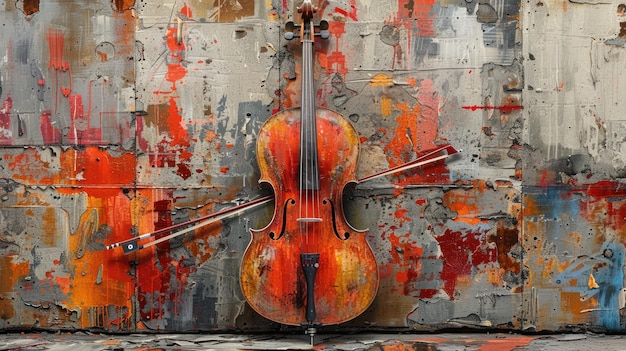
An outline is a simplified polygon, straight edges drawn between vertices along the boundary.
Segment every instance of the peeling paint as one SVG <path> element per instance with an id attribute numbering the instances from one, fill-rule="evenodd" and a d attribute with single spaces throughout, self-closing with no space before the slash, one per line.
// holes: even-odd
<path id="1" fill-rule="evenodd" d="M 330 39 L 315 41 L 314 75 L 317 105 L 342 114 L 356 129 L 361 152 L 357 165 L 357 179 L 414 160 L 438 145 L 449 144 L 462 151 L 449 159 L 349 187 L 344 195 L 348 222 L 369 230 L 367 239 L 374 251 L 381 279 L 376 300 L 363 314 L 344 326 L 353 328 L 428 330 L 461 327 L 548 331 L 575 328 L 622 332 L 625 198 L 626 155 L 624 104 L 626 11 L 623 4 L 586 1 L 524 3 L 517 1 L 349 1 L 320 1 L 315 20 L 328 20 Z M 300 106 L 301 43 L 283 39 L 285 21 L 299 19 L 295 3 L 284 1 L 165 2 L 157 0 L 84 1 L 72 4 L 26 0 L 6 4 L 0 19 L 13 33 L 0 39 L 0 276 L 0 328 L 90 329 L 120 332 L 151 331 L 266 330 L 282 328 L 264 320 L 249 308 L 239 288 L 239 264 L 253 228 L 262 228 L 271 220 L 273 208 L 268 205 L 126 256 L 105 246 L 269 194 L 259 184 L 256 143 L 259 130 L 273 113 Z"/>

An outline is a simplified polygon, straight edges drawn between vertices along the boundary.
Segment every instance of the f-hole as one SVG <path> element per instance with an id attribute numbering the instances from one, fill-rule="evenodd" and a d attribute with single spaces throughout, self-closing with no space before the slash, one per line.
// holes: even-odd
<path id="1" fill-rule="evenodd" d="M 283 215 L 281 225 L 281 230 L 278 236 L 276 234 L 273 230 L 269 233 L 269 237 L 273 240 L 278 240 L 284 235 L 285 231 L 286 224 L 287 218 L 287 208 L 289 204 L 293 205 L 297 202 L 293 199 L 290 198 L 285 201 L 283 208 Z"/>
<path id="2" fill-rule="evenodd" d="M 336 237 L 341 240 L 346 240 L 348 239 L 350 235 L 348 232 L 344 232 L 343 235 L 339 233 L 338 228 L 337 230 L 336 216 L 332 216 L 332 221 L 333 231 Z M 323 199 L 322 204 L 331 206 L 331 213 L 335 214 L 335 209 L 334 205 L 332 201 L 328 199 Z"/>

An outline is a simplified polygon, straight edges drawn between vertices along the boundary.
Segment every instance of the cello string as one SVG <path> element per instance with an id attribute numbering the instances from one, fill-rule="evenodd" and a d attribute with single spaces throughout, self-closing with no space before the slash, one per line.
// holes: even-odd
<path id="1" fill-rule="evenodd" d="M 307 122 L 307 177 L 308 183 L 306 195 L 306 218 L 315 218 L 311 205 L 314 200 L 313 196 L 315 191 L 315 147 L 314 139 L 315 131 L 315 120 L 313 100 L 312 79 L 312 42 L 309 35 L 311 28 L 311 23 L 309 18 L 308 21 L 307 33 L 304 44 L 306 47 L 306 59 L 305 57 L 306 66 L 302 68 L 306 70 L 306 92 L 305 94 L 307 114 L 306 118 Z M 306 229 L 305 230 L 307 248 L 306 253 L 311 252 L 311 234 L 310 230 L 313 222 L 305 222 Z"/>
<path id="2" fill-rule="evenodd" d="M 308 252 L 313 252 L 317 251 L 316 242 L 317 236 L 315 230 L 320 225 L 316 222 L 319 220 L 319 211 L 317 207 L 319 203 L 319 173 L 317 135 L 316 115 L 315 104 L 315 95 L 313 73 L 313 57 L 314 37 L 313 35 L 314 29 L 310 18 L 308 21 L 308 32 L 306 44 L 307 48 L 306 50 L 307 92 L 306 96 L 308 113 L 307 123 L 308 127 L 309 163 L 310 188 L 308 193 L 307 206 L 307 217 L 311 218 L 311 222 L 307 224 L 306 236 L 307 235 Z"/>
<path id="3" fill-rule="evenodd" d="M 315 96 L 313 73 L 313 62 L 314 30 L 310 17 L 303 16 L 304 21 L 301 34 L 302 54 L 301 126 L 300 139 L 300 178 L 299 207 L 300 223 L 299 227 L 301 251 L 306 252 L 313 252 L 311 246 L 317 246 L 315 239 L 315 229 L 320 225 L 316 222 L 321 221 L 320 198 L 319 189 L 320 185 L 319 172 L 319 152 L 318 154 Z M 311 12 L 306 14 L 311 17 Z"/>
<path id="4" fill-rule="evenodd" d="M 311 91 L 309 95 L 311 107 L 311 113 L 313 126 L 311 134 L 311 137 L 313 141 L 314 149 L 312 150 L 314 163 L 313 166 L 313 178 L 315 182 L 313 193 L 312 204 L 313 218 L 321 218 L 319 195 L 320 197 L 320 185 L 319 162 L 319 154 L 317 138 L 318 134 L 317 129 L 317 119 L 315 99 L 316 95 L 315 86 L 315 81 L 313 78 L 313 49 L 314 45 L 313 37 L 313 33 L 311 33 L 310 70 L 311 79 L 310 83 Z M 317 245 L 318 243 L 319 233 L 313 233 L 314 237 L 314 242 L 315 244 L 312 252 L 319 252 Z M 315 222 L 314 226 L 319 232 L 320 223 Z M 311 32 L 315 29 L 310 28 Z"/>
<path id="5" fill-rule="evenodd" d="M 307 54 L 308 50 L 306 34 L 307 30 L 305 19 L 302 43 L 302 62 L 301 103 L 301 130 L 300 137 L 302 138 L 301 142 L 300 174 L 300 219 L 308 218 L 308 192 L 309 186 L 308 182 L 309 160 L 309 128 L 308 124 L 309 120 L 308 87 L 308 69 Z M 301 252 L 308 252 L 308 234 L 307 232 L 308 226 L 306 221 L 300 221 L 299 225 L 300 233 Z"/>

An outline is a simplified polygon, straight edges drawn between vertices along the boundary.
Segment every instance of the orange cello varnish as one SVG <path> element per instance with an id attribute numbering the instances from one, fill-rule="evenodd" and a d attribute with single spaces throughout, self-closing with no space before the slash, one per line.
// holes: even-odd
<path id="1" fill-rule="evenodd" d="M 300 235 L 297 220 L 299 206 L 314 206 L 305 202 L 301 203 L 298 189 L 300 110 L 296 109 L 282 112 L 272 117 L 261 129 L 257 146 L 258 161 L 262 171 L 261 182 L 272 186 L 275 193 L 275 211 L 273 219 L 266 228 L 252 231 L 252 240 L 243 256 L 241 268 L 241 285 L 244 295 L 252 307 L 266 318 L 286 325 L 300 325 L 305 322 L 306 296 L 306 284 L 300 263 L 300 255 L 305 247 L 321 255 L 315 283 L 315 305 L 318 321 L 325 325 L 337 324 L 354 318 L 367 308 L 375 296 L 378 285 L 378 271 L 374 256 L 363 234 L 348 225 L 343 217 L 342 204 L 342 191 L 355 171 L 358 154 L 358 136 L 352 127 L 343 118 L 328 110 L 318 109 L 317 115 L 320 185 L 318 193 L 326 203 L 321 203 L 319 216 L 323 222 L 307 223 L 309 232 L 308 241 Z M 350 233 L 348 240 L 341 240 L 334 234 L 333 219 L 338 233 Z"/>

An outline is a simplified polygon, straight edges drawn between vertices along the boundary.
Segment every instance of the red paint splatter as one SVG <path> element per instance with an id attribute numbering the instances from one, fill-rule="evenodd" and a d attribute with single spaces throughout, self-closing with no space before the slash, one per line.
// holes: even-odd
<path id="1" fill-rule="evenodd" d="M 93 146 L 88 146 L 81 150 L 69 149 L 61 154 L 61 173 L 56 176 L 63 178 L 62 183 L 80 185 L 91 196 L 101 198 L 114 197 L 119 195 L 119 186 L 132 186 L 135 180 L 135 176 L 134 172 L 130 171 L 136 169 L 136 159 L 135 154 L 129 152 L 119 155 L 114 155 L 110 153 L 105 149 Z M 68 194 L 76 190 L 68 188 Z M 118 187 L 111 187 L 111 184 L 116 184 Z"/>
<path id="2" fill-rule="evenodd" d="M 115 5 L 116 11 L 121 12 L 131 9 L 134 5 L 135 4 L 135 0 L 111 0 L 111 2 Z"/>
<path id="3" fill-rule="evenodd" d="M 27 0 L 23 1 L 23 9 L 25 16 L 29 16 L 39 11 L 40 4 L 40 0 Z"/>
<path id="4" fill-rule="evenodd" d="M 178 175 L 185 180 L 191 177 L 191 171 L 185 164 L 179 163 L 177 165 L 177 170 L 176 174 Z"/>
<path id="5" fill-rule="evenodd" d="M 183 299 L 189 296 L 189 278 L 192 273 L 197 270 L 198 265 L 188 263 L 206 259 L 216 250 L 211 245 L 205 244 L 202 249 L 198 249 L 197 240 L 202 238 L 201 233 L 212 233 L 217 236 L 220 232 L 221 224 L 217 223 L 213 226 L 207 226 L 207 231 L 196 232 L 194 241 L 189 243 L 188 250 L 178 251 L 173 250 L 172 241 L 166 241 L 157 245 L 155 250 L 144 250 L 138 253 L 138 259 L 145 263 L 138 266 L 136 275 L 140 310 L 140 317 L 146 324 L 157 323 L 154 327 L 158 327 L 158 321 L 167 318 L 173 318 L 181 313 L 180 306 L 189 302 Z M 157 198 L 151 199 L 152 211 L 148 210 L 145 217 L 157 219 L 148 224 L 153 225 L 155 230 L 170 226 L 173 222 L 171 215 L 174 202 L 173 190 L 169 189 L 157 194 Z M 210 212 L 215 210 L 209 206 L 206 210 Z"/>
<path id="6" fill-rule="evenodd" d="M 339 73 L 345 77 L 348 71 L 346 64 L 346 57 L 339 49 L 341 46 L 339 42 L 340 37 L 345 33 L 345 22 L 341 21 L 329 21 L 329 31 L 331 35 L 335 37 L 336 41 L 335 50 L 329 55 L 322 51 L 318 51 L 317 56 L 320 66 L 324 68 L 328 74 Z"/>
<path id="7" fill-rule="evenodd" d="M 421 37 L 430 37 L 435 35 L 434 20 L 434 15 L 431 14 L 432 8 L 436 1 L 437 0 L 420 0 L 416 1 L 413 9 L 415 18 L 417 18 L 418 35 Z"/>
<path id="8" fill-rule="evenodd" d="M 470 276 L 474 268 L 481 264 L 493 263 L 497 261 L 497 254 L 496 249 L 486 245 L 486 233 L 469 229 L 465 231 L 453 231 L 449 229 L 444 233 L 436 238 L 440 246 L 444 263 L 441 273 L 441 278 L 443 282 L 443 289 L 453 301 L 456 285 L 459 278 Z"/>
<path id="9" fill-rule="evenodd" d="M 421 113 L 421 117 L 419 122 L 422 135 L 422 141 L 426 141 L 426 145 L 419 145 L 422 147 L 434 147 L 435 145 L 431 144 L 437 136 L 437 131 L 439 119 L 440 98 L 438 93 L 434 87 L 433 81 L 429 79 L 423 79 L 421 82 L 417 97 L 418 102 L 422 107 L 420 111 Z"/>
<path id="10" fill-rule="evenodd" d="M 141 125 L 158 124 L 159 127 L 161 140 L 155 145 L 149 145 L 147 141 L 139 138 L 139 144 L 141 148 L 149 153 L 149 160 L 152 165 L 156 167 L 176 167 L 178 175 L 186 179 L 191 176 L 191 171 L 186 163 L 194 155 L 189 150 L 191 143 L 191 139 L 183 123 L 181 112 L 178 106 L 176 99 L 172 97 L 167 104 L 148 106 L 148 115 L 141 118 L 143 123 L 138 124 L 138 135 L 141 135 Z"/>
<path id="11" fill-rule="evenodd" d="M 49 60 L 48 69 L 53 68 L 54 70 L 65 71 L 69 71 L 69 63 L 63 59 L 64 45 L 64 35 L 62 32 L 52 29 L 50 29 L 47 34 L 46 37 L 49 44 Z"/>
<path id="12" fill-rule="evenodd" d="M 394 232 L 386 237 L 392 248 L 391 252 L 393 265 L 397 266 L 391 270 L 396 272 L 394 276 L 395 281 L 402 284 L 402 293 L 407 296 L 412 296 L 414 293 L 414 285 L 418 282 L 418 278 L 422 268 L 421 261 L 423 253 L 423 249 L 417 241 L 411 239 L 409 233 L 399 235 Z"/>
<path id="13" fill-rule="evenodd" d="M 606 180 L 592 184 L 576 187 L 572 189 L 565 195 L 567 199 L 574 197 L 573 193 L 583 192 L 587 195 L 581 200 L 580 205 L 582 215 L 586 218 L 589 223 L 597 223 L 601 227 L 600 231 L 605 231 L 607 227 L 617 231 L 623 231 L 624 225 L 624 218 L 626 218 L 626 202 L 620 199 L 626 197 L 626 188 L 623 183 Z"/>
<path id="14" fill-rule="evenodd" d="M 2 103 L 2 107 L 0 110 L 0 144 L 4 145 L 8 145 L 12 144 L 13 140 L 11 128 L 11 120 L 12 100 L 11 95 L 7 93 L 7 97 Z"/>
<path id="15" fill-rule="evenodd" d="M 523 106 L 519 105 L 505 106 L 483 106 L 474 105 L 470 106 L 462 106 L 463 109 L 475 111 L 478 110 L 493 110 L 508 111 L 512 111 L 519 110 L 523 109 Z"/>
<path id="16" fill-rule="evenodd" d="M 391 259 L 389 263 L 382 264 L 379 268 L 380 278 L 385 279 L 392 278 L 397 285 L 393 290 L 406 296 L 432 297 L 437 291 L 430 289 L 424 289 L 416 288 L 420 281 L 424 259 L 438 259 L 430 257 L 424 257 L 425 253 L 420 241 L 413 233 L 410 222 L 415 218 L 415 215 L 410 213 L 408 209 L 397 206 L 396 211 L 388 215 L 394 219 L 387 224 L 381 226 L 383 239 L 389 243 L 391 247 L 390 253 Z"/>
<path id="17" fill-rule="evenodd" d="M 336 37 L 338 38 L 342 36 L 342 35 L 346 33 L 345 28 L 345 22 L 341 21 L 332 21 L 328 23 L 330 24 L 328 29 L 331 35 Z"/>
<path id="18" fill-rule="evenodd" d="M 403 209 L 405 208 L 396 210 L 395 215 L 396 218 L 401 219 L 404 221 L 410 221 L 412 220 L 410 216 L 407 216 L 408 212 L 409 212 L 408 209 Z"/>
<path id="19" fill-rule="evenodd" d="M 388 24 L 397 27 L 403 27 L 406 29 L 408 45 L 394 45 L 394 59 L 393 66 L 402 65 L 404 56 L 403 47 L 408 48 L 407 56 L 410 56 L 410 51 L 413 39 L 412 35 L 414 32 L 413 26 L 417 26 L 417 35 L 420 37 L 431 37 L 435 35 L 434 22 L 434 14 L 432 14 L 432 8 L 437 0 L 421 0 L 417 1 L 411 0 L 398 0 L 398 9 L 394 18 L 384 21 Z"/>
<path id="20" fill-rule="evenodd" d="M 70 142 L 76 144 L 88 144 L 91 142 L 99 142 L 101 139 L 101 129 L 91 127 L 89 115 L 84 113 L 84 107 L 82 95 L 78 94 L 72 94 L 68 97 L 71 125 L 67 137 Z"/>
<path id="21" fill-rule="evenodd" d="M 187 73 L 187 69 L 181 65 L 179 64 L 168 64 L 167 67 L 168 67 L 168 71 L 165 76 L 166 80 L 172 83 L 172 91 L 176 90 L 176 82 L 180 80 L 185 77 Z"/>
<path id="22" fill-rule="evenodd" d="M 52 68 L 55 72 L 56 87 L 58 87 L 63 96 L 68 97 L 72 90 L 72 82 L 70 66 L 68 61 L 64 60 L 64 34 L 58 30 L 50 29 L 49 30 L 46 36 L 49 46 L 49 56 L 50 60 L 48 64 L 48 69 Z"/>
<path id="23" fill-rule="evenodd" d="M 171 137 L 170 145 L 180 147 L 185 149 L 189 147 L 190 143 L 189 134 L 182 124 L 182 117 L 181 115 L 175 99 L 171 98 L 169 101 L 169 107 L 167 111 L 167 123 L 169 127 L 169 137 Z M 192 154 L 185 153 L 185 159 L 189 158 Z"/>
<path id="24" fill-rule="evenodd" d="M 358 8 L 356 5 L 356 0 L 350 0 L 350 11 L 348 11 L 342 8 L 336 7 L 334 8 L 334 12 L 343 16 L 349 18 L 354 21 L 358 21 L 358 19 L 357 12 Z"/>
<path id="25" fill-rule="evenodd" d="M 187 69 L 182 64 L 184 60 L 185 52 L 185 46 L 181 41 L 179 44 L 177 37 L 177 27 L 170 27 L 167 29 L 166 40 L 166 44 L 170 52 L 169 54 L 170 58 L 169 62 L 167 66 L 168 70 L 165 76 L 166 80 L 172 83 L 172 91 L 176 91 L 176 83 L 185 77 L 187 73 Z"/>
<path id="26" fill-rule="evenodd" d="M 188 6 L 186 5 L 181 8 L 180 13 L 186 17 L 191 19 L 193 17 L 191 8 Z"/>
<path id="27" fill-rule="evenodd" d="M 505 271 L 509 271 L 516 275 L 521 272 L 521 263 L 511 255 L 511 251 L 515 246 L 519 244 L 520 238 L 518 227 L 506 227 L 501 221 L 497 225 L 495 233 L 490 234 L 487 239 L 487 242 L 494 243 L 496 248 L 497 260 L 499 267 Z M 489 253 L 493 255 L 493 252 Z"/>
<path id="28" fill-rule="evenodd" d="M 137 283 L 140 290 L 139 301 L 141 318 L 145 321 L 154 321 L 164 318 L 167 314 L 176 316 L 177 312 L 167 308 L 175 308 L 180 302 L 181 290 L 187 286 L 187 276 L 196 269 L 193 265 L 183 265 L 184 260 L 191 258 L 184 255 L 175 258 L 170 255 L 171 241 L 166 241 L 157 245 L 158 256 L 151 253 L 145 256 L 144 259 L 152 261 L 152 264 L 146 264 L 138 266 L 137 273 Z M 153 212 L 156 219 L 153 223 L 155 231 L 172 225 L 171 211 L 172 203 L 172 191 L 168 191 L 160 195 L 165 198 L 153 200 Z"/>

